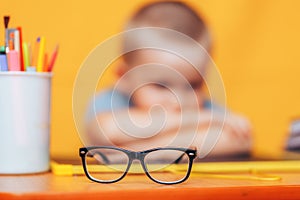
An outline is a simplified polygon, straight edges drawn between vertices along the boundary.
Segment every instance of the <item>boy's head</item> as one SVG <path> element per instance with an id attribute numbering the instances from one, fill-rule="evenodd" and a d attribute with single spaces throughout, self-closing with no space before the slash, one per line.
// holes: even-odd
<path id="1" fill-rule="evenodd" d="M 137 28 L 150 27 L 154 27 L 170 29 L 186 35 L 196 41 L 204 48 L 209 52 L 211 49 L 211 40 L 210 35 L 206 26 L 203 20 L 191 7 L 184 3 L 176 1 L 159 1 L 154 3 L 148 4 L 139 9 L 129 20 L 125 25 L 125 30 L 129 30 Z M 125 38 L 124 43 L 124 48 L 127 49 L 131 47 L 135 42 L 135 38 Z M 167 40 L 169 36 L 163 36 L 162 40 Z M 125 55 L 124 59 L 128 59 L 127 55 Z"/>
<path id="2" fill-rule="evenodd" d="M 196 96 L 200 106 L 202 104 L 201 89 L 203 81 L 203 76 L 207 63 L 207 55 L 198 55 L 190 45 L 163 31 L 159 33 L 148 31 L 150 27 L 161 28 L 175 31 L 180 35 L 184 34 L 202 46 L 205 50 L 209 52 L 211 48 L 211 40 L 208 31 L 204 22 L 195 11 L 184 3 L 172 1 L 157 2 L 146 5 L 137 11 L 131 18 L 125 27 L 126 31 L 145 28 L 145 30 L 134 32 L 128 37 L 124 37 L 123 50 L 127 53 L 123 56 L 124 64 L 118 68 L 118 74 L 121 76 L 129 74 L 121 86 L 132 93 L 132 99 L 136 105 L 147 109 L 156 104 L 162 105 L 166 108 L 178 110 L 184 105 L 188 105 L 193 104 L 187 100 Z M 128 52 L 131 49 L 142 46 L 140 38 L 146 38 L 151 42 L 159 44 L 160 49 L 141 49 Z M 172 53 L 172 48 L 179 49 L 192 60 L 193 65 L 187 60 L 182 57 Z M 139 66 L 141 70 L 131 70 Z M 174 102 L 179 102 L 180 104 Z"/>

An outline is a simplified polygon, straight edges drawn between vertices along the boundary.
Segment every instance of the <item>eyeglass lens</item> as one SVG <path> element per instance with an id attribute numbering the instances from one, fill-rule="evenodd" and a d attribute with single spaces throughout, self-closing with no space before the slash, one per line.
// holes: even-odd
<path id="1" fill-rule="evenodd" d="M 145 156 L 144 162 L 147 169 L 148 174 L 154 179 L 160 182 L 174 182 L 179 181 L 185 178 L 187 174 L 189 165 L 189 158 L 185 152 L 177 150 L 165 150 L 161 149 L 163 150 L 155 151 L 151 152 Z"/>
<path id="2" fill-rule="evenodd" d="M 129 159 L 126 153 L 123 152 L 115 149 L 111 149 L 99 148 L 100 149 L 95 149 L 89 150 L 87 154 L 86 155 L 86 167 L 89 174 L 92 178 L 102 181 L 113 181 L 118 179 L 123 176 L 126 170 L 128 165 Z"/>

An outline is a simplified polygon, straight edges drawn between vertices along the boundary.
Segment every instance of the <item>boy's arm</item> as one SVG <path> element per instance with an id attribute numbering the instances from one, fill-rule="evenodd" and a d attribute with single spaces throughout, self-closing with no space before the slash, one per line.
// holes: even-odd
<path id="1" fill-rule="evenodd" d="M 224 126 L 219 122 L 213 122 L 209 130 L 207 123 L 203 123 L 195 133 L 195 129 L 183 129 L 181 133 L 171 134 L 160 134 L 150 138 L 140 140 L 134 142 L 124 143 L 122 147 L 127 148 L 139 150 L 147 148 L 151 148 L 167 146 L 177 146 L 188 147 L 186 142 L 190 142 L 188 146 L 196 146 L 200 154 L 209 151 L 213 145 L 213 149 L 209 152 L 209 156 L 226 156 L 242 154 L 251 152 L 252 144 L 251 128 L 249 123 L 246 119 L 242 117 L 237 115 L 229 114 L 224 122 Z M 210 135 L 215 135 L 220 134 L 218 140 L 214 141 L 208 145 L 203 145 L 203 142 L 212 142 L 210 141 L 206 141 L 205 137 L 210 137 Z M 186 141 L 192 138 L 195 140 Z M 201 147 L 206 148 L 210 149 L 201 149 Z"/>
<path id="2" fill-rule="evenodd" d="M 202 152 L 206 152 L 210 150 L 209 156 L 225 156 L 238 155 L 250 152 L 252 144 L 250 140 L 246 140 L 236 137 L 232 137 L 233 135 L 227 131 L 223 130 L 218 140 L 211 146 L 204 146 L 210 149 L 200 149 L 203 145 L 204 137 L 207 132 L 203 130 L 199 130 L 195 138 L 191 143 L 190 146 L 195 146 L 198 150 L 198 156 L 202 157 Z M 170 146 L 170 142 L 175 138 L 170 135 L 166 134 L 164 135 L 160 135 L 160 137 L 155 137 L 124 144 L 120 147 L 139 150 L 146 148 L 148 149 L 158 147 Z M 179 146 L 186 147 L 186 138 L 190 138 L 194 137 L 194 131 L 186 131 L 185 133 L 176 136 L 177 143 L 172 144 L 171 146 Z M 216 129 L 211 129 L 209 134 L 215 134 L 220 130 Z"/>
<path id="3" fill-rule="evenodd" d="M 99 114 L 96 119 L 89 124 L 88 135 L 93 145 L 116 145 L 138 150 L 161 146 L 186 146 L 188 142 L 199 148 L 203 146 L 204 137 L 207 132 L 209 125 L 212 124 L 208 134 L 217 134 L 216 130 L 221 132 L 219 139 L 210 155 L 226 155 L 249 152 L 251 147 L 251 131 L 250 126 L 247 120 L 239 116 L 231 114 L 232 113 L 227 114 L 225 122 L 223 119 L 224 115 L 217 116 L 211 123 L 211 113 L 208 111 L 204 111 L 199 114 L 195 112 L 185 113 L 187 117 L 183 117 L 183 113 L 170 113 L 166 116 L 156 110 L 148 114 L 148 112 L 134 108 L 116 112 L 115 114 L 119 123 L 117 123 L 112 113 L 108 112 Z M 130 114 L 130 119 L 136 123 L 128 122 L 129 118 L 128 111 Z M 174 145 L 170 142 L 175 141 Z M 98 127 L 98 121 L 101 128 Z M 165 122 L 162 126 L 161 122 Z M 198 128 L 194 126 L 198 124 Z M 180 134 L 178 134 L 179 128 L 180 130 Z M 123 128 L 119 127 L 120 124 Z"/>
<path id="4" fill-rule="evenodd" d="M 120 145 L 139 140 L 153 137 L 157 135 L 161 135 L 165 133 L 175 133 L 180 128 L 186 128 L 190 129 L 191 126 L 194 126 L 198 124 L 196 113 L 191 114 L 187 117 L 183 118 L 180 113 L 176 113 L 164 112 L 161 110 L 154 109 L 150 112 L 141 109 L 135 108 L 127 108 L 129 109 L 119 110 L 114 113 L 110 112 L 106 112 L 98 114 L 96 118 L 88 123 L 86 127 L 88 139 L 95 145 Z M 209 118 L 201 120 L 205 123 L 204 120 L 208 125 Z"/>

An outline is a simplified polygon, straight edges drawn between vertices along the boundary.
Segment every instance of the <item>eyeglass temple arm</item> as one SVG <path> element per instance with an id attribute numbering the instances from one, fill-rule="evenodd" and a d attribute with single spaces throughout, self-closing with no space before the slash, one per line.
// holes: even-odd
<path id="1" fill-rule="evenodd" d="M 174 163 L 178 164 L 182 159 L 185 154 L 184 152 L 179 158 L 174 161 Z M 196 148 L 194 147 L 192 148 L 196 150 Z"/>
<path id="2" fill-rule="evenodd" d="M 88 152 L 87 156 L 90 157 L 92 157 L 96 154 L 100 156 L 101 156 L 102 160 L 103 159 L 106 164 L 109 164 L 110 162 L 108 158 L 107 159 L 107 155 L 106 157 L 103 153 L 99 152 L 92 153 Z"/>
<path id="3" fill-rule="evenodd" d="M 178 164 L 182 159 L 185 154 L 184 152 L 180 157 L 175 160 L 174 163 Z"/>

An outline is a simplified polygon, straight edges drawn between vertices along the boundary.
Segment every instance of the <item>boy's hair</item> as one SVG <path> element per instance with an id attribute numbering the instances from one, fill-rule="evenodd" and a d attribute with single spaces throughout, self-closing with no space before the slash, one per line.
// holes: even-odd
<path id="1" fill-rule="evenodd" d="M 199 43 L 208 51 L 210 51 L 211 45 L 210 37 L 206 26 L 203 20 L 191 7 L 186 4 L 182 2 L 176 1 L 159 1 L 153 3 L 147 4 L 142 7 L 130 18 L 128 23 L 125 26 L 125 30 L 147 27 L 154 27 L 170 29 L 184 34 L 195 40 Z M 125 38 L 123 49 L 127 49 L 126 45 L 130 45 L 135 42 L 135 37 L 131 38 Z M 126 61 L 126 59 L 127 55 L 124 57 Z"/>

